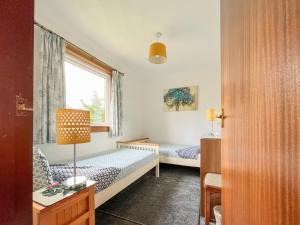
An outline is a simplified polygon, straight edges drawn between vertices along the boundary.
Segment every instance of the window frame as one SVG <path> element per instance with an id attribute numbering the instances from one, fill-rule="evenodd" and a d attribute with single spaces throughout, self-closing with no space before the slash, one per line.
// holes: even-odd
<path id="1" fill-rule="evenodd" d="M 111 87 L 112 69 L 111 67 L 94 57 L 84 51 L 73 45 L 67 43 L 66 48 L 66 52 L 65 61 L 66 61 L 81 68 L 89 71 L 93 73 L 97 73 L 100 76 L 107 79 L 106 88 L 106 98 L 107 98 L 105 102 L 105 119 L 106 123 L 103 125 L 91 125 L 91 132 L 108 132 L 109 130 L 109 112 L 111 97 Z"/>

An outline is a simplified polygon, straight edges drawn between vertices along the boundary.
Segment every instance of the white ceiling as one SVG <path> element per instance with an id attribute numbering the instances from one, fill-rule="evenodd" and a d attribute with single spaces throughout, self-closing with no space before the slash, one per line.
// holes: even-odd
<path id="1" fill-rule="evenodd" d="M 196 68 L 200 66 L 219 62 L 220 43 L 220 17 L 219 0 L 36 0 L 36 18 L 39 23 L 44 18 L 48 18 L 67 29 L 76 29 L 89 40 L 98 45 L 100 49 L 103 49 L 132 67 L 140 71 L 155 72 L 162 71 L 167 72 L 171 72 L 175 70 L 192 69 Z M 155 65 L 148 62 L 148 49 L 151 42 L 155 40 L 154 34 L 158 31 L 163 33 L 162 41 L 167 45 L 168 63 L 161 65 Z"/>

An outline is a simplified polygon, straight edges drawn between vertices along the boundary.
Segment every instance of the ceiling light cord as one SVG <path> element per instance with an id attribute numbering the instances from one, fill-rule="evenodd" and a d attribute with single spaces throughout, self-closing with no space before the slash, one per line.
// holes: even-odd
<path id="1" fill-rule="evenodd" d="M 162 33 L 161 32 L 157 32 L 155 35 L 157 39 L 158 43 L 161 39 Z"/>

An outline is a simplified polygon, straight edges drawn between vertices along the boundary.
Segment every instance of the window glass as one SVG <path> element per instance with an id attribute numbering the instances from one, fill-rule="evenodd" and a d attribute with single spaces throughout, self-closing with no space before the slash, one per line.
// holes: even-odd
<path id="1" fill-rule="evenodd" d="M 109 81 L 108 76 L 95 69 L 89 68 L 89 66 L 80 63 L 69 59 L 65 61 L 65 67 L 66 89 L 66 104 L 67 108 L 80 109 L 89 110 L 91 113 L 91 125 L 107 125 L 107 116 L 108 100 L 107 96 L 108 90 L 108 83 Z"/>

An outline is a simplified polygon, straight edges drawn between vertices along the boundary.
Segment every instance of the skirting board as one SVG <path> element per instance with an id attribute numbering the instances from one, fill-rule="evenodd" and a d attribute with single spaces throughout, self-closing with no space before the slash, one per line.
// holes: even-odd
<path id="1" fill-rule="evenodd" d="M 200 168 L 200 154 L 197 160 L 189 159 L 185 159 L 173 157 L 160 156 L 160 163 L 162 163 L 178 165 L 192 167 L 196 167 Z"/>
<path id="2" fill-rule="evenodd" d="M 126 177 L 118 181 L 107 188 L 95 194 L 95 208 L 99 207 L 101 205 L 117 194 L 142 176 L 155 167 L 157 167 L 156 170 L 156 175 L 158 178 L 159 174 L 158 172 L 159 166 L 158 158 L 151 161 L 139 169 L 130 174 Z"/>

